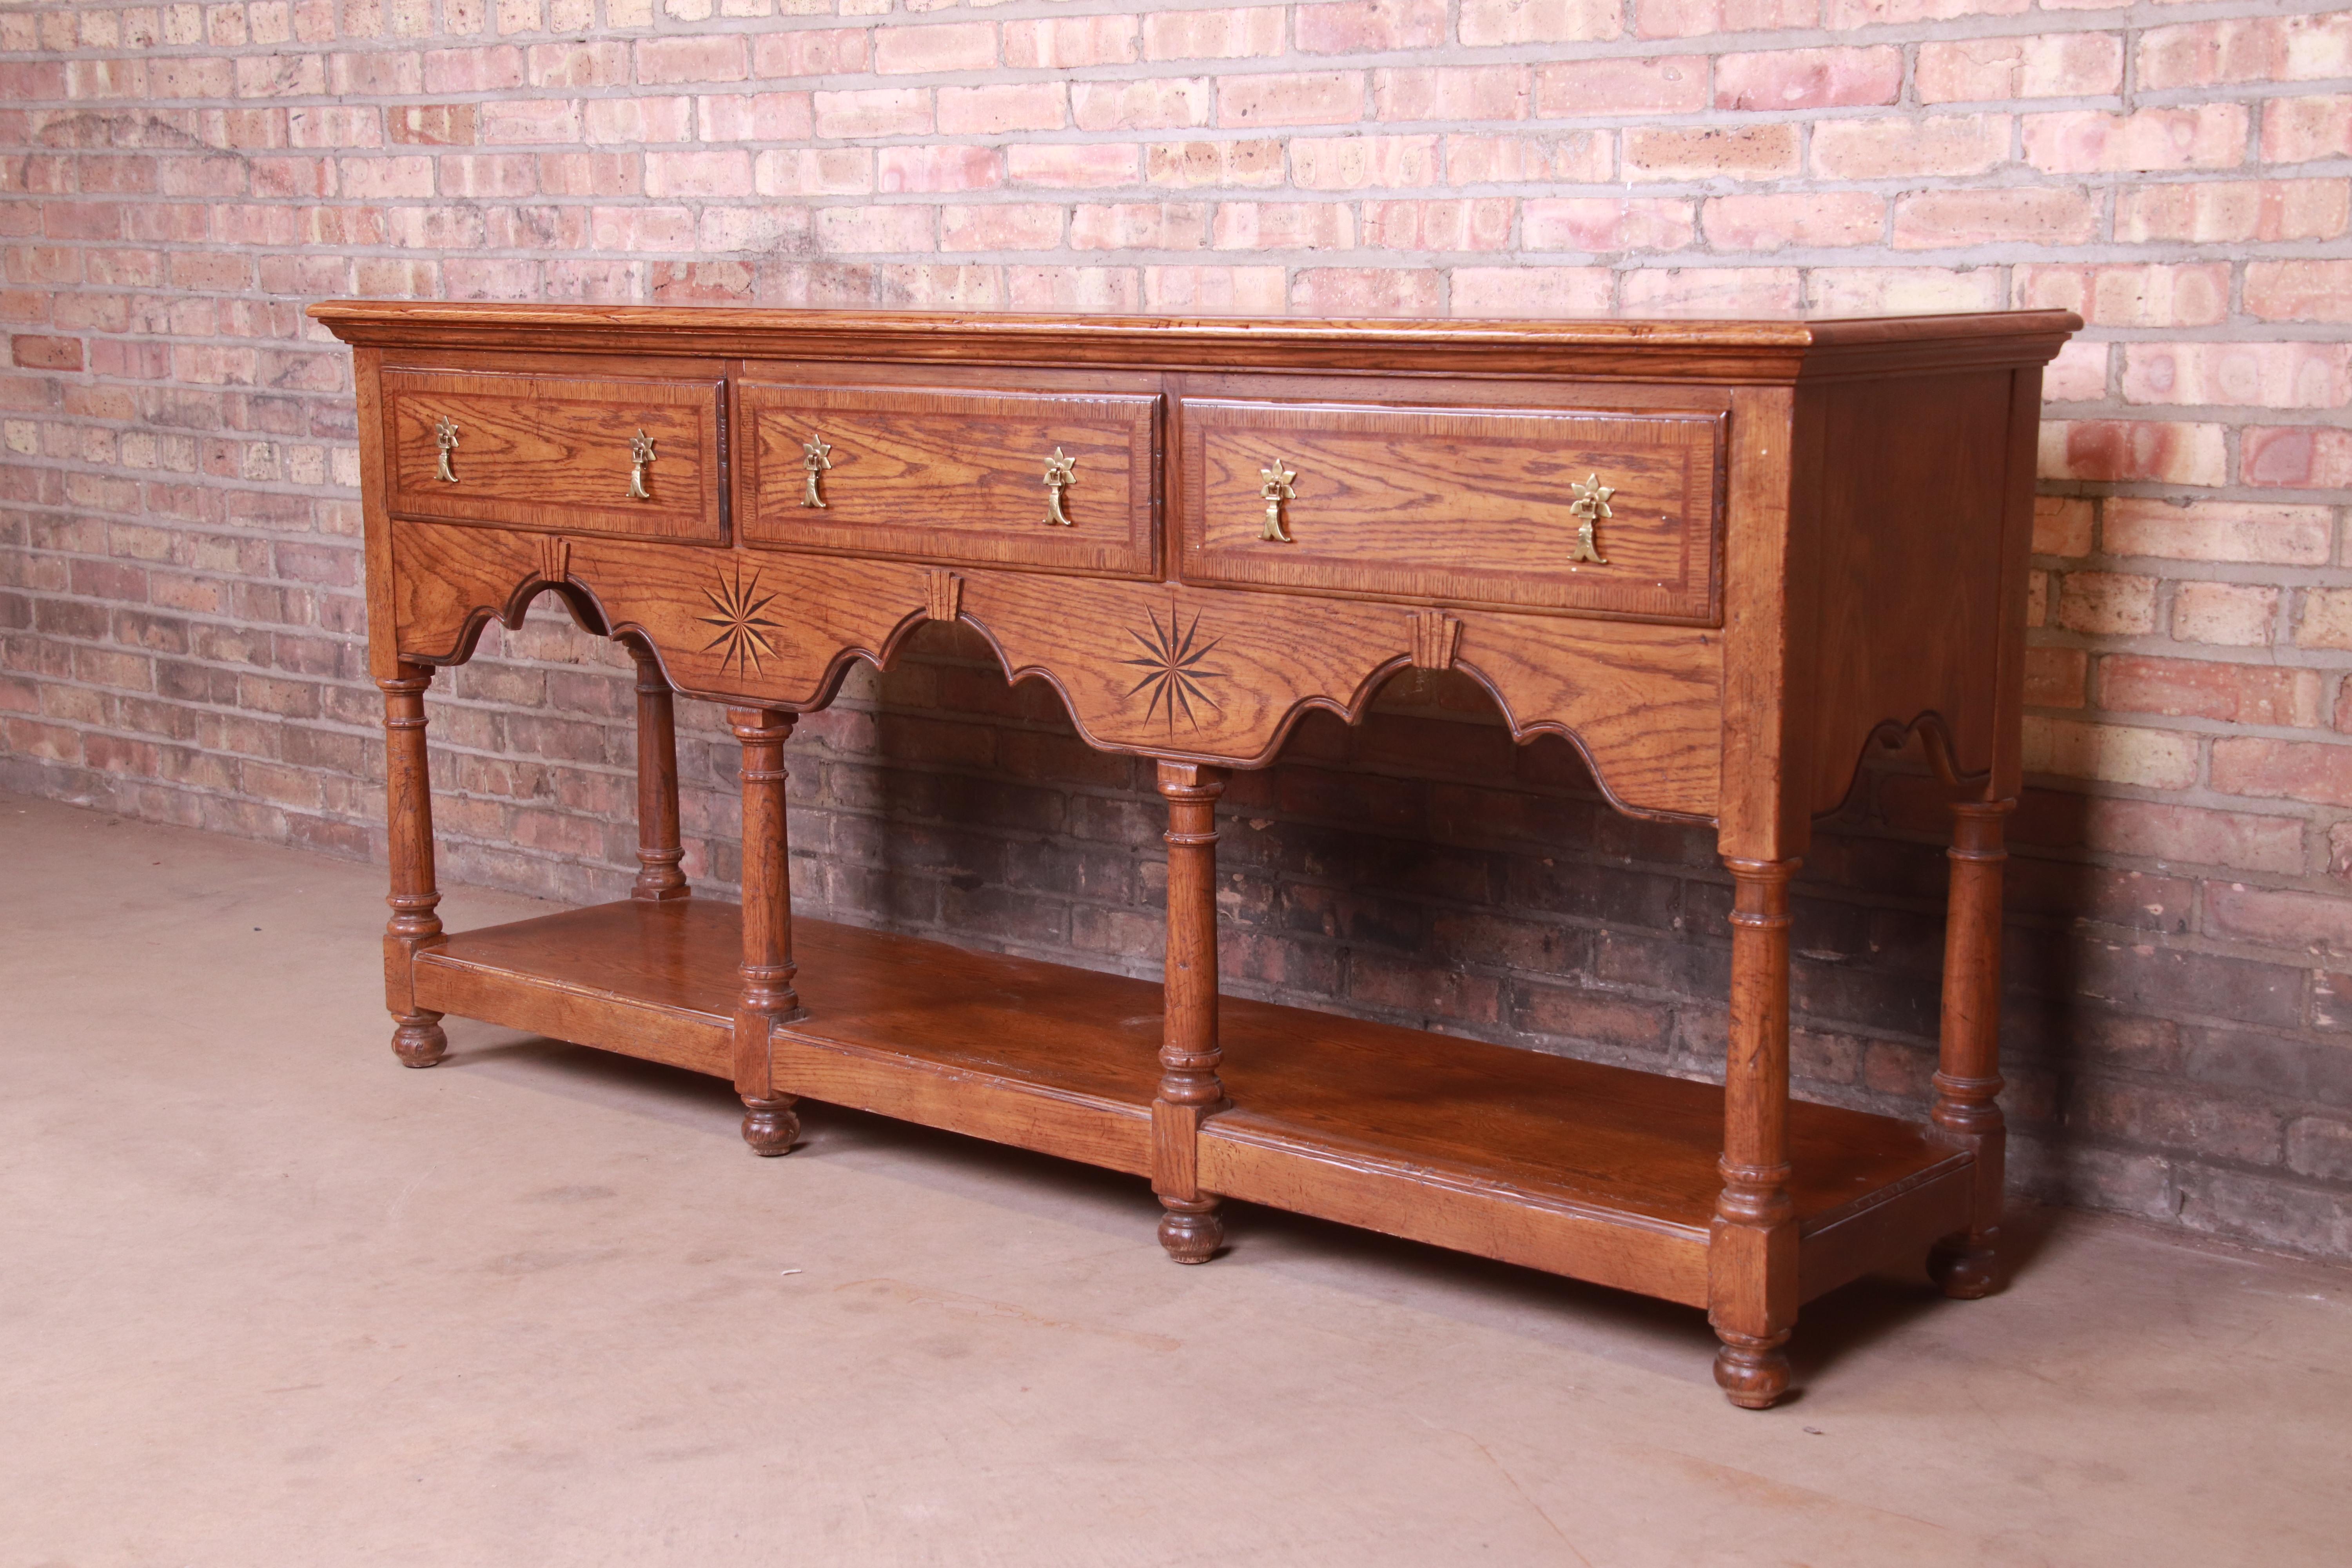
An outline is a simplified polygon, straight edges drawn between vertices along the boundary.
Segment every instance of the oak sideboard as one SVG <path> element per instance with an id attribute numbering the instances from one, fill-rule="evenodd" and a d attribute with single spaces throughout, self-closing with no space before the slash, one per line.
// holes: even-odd
<path id="1" fill-rule="evenodd" d="M 1787 1342 L 1801 1303 L 1878 1267 L 1920 1262 L 1950 1296 L 1994 1287 L 2004 1158 L 1997 1042 L 2003 822 L 2019 792 L 2022 651 L 2041 371 L 2080 321 L 2058 311 L 1793 322 L 1175 321 L 756 310 L 329 302 L 310 312 L 355 350 L 372 672 L 386 698 L 392 914 L 383 948 L 395 1053 L 413 1068 L 442 1058 L 446 1014 L 478 1018 L 731 1079 L 752 1150 L 786 1152 L 808 1096 L 1148 1177 L 1170 1256 L 1198 1264 L 1220 1247 L 1223 1198 L 1261 1203 L 1705 1308 L 1720 1341 L 1715 1376 L 1734 1404 L 1762 1408 L 1788 1389 Z M 1384 680 L 1411 670 L 1458 670 L 1487 690 L 1517 737 L 1564 735 L 1618 811 L 1711 827 L 1732 885 L 1727 1057 L 1722 1087 L 1219 994 L 1214 879 L 1218 799 L 1231 770 L 1265 766 L 1311 708 L 1358 720 Z M 1013 679 L 1050 682 L 1089 745 L 1151 759 L 1169 816 L 1163 984 L 792 916 L 786 851 L 786 742 L 859 658 L 881 665 L 926 621 L 975 627 Z M 544 592 L 635 655 L 641 869 L 627 900 L 462 933 L 438 921 L 424 700 L 432 679 Z M 1867 747 L 1916 735 L 1954 802 L 1939 1067 L 1924 1122 L 1790 1100 L 1788 890 L 1815 819 L 1845 798 Z M 680 867 L 673 693 L 724 703 L 742 753 L 742 904 L 691 896 Z"/>

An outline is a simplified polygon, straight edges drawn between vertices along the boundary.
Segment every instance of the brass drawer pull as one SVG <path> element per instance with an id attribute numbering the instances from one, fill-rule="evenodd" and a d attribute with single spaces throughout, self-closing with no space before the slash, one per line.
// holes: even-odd
<path id="1" fill-rule="evenodd" d="M 450 458 L 458 444 L 459 429 L 457 424 L 446 416 L 437 417 L 434 432 L 436 444 L 436 478 L 441 481 L 455 483 L 458 480 L 451 468 Z"/>
<path id="2" fill-rule="evenodd" d="M 820 487 L 820 475 L 831 468 L 830 457 L 831 447 L 824 441 L 820 432 L 804 443 L 805 491 L 799 504 L 803 508 L 828 509 Z"/>
<path id="3" fill-rule="evenodd" d="M 1297 476 L 1295 470 L 1288 469 L 1277 456 L 1271 467 L 1261 470 L 1262 484 L 1261 498 L 1266 502 L 1265 522 L 1261 536 L 1261 542 L 1295 542 L 1285 525 L 1283 503 L 1295 498 L 1294 482 Z"/>
<path id="4" fill-rule="evenodd" d="M 1607 561 L 1597 552 L 1596 529 L 1598 521 L 1614 516 L 1609 502 L 1616 489 L 1599 484 L 1597 472 L 1589 476 L 1586 481 L 1571 482 L 1570 490 L 1573 500 L 1569 510 L 1580 521 L 1577 542 L 1568 559 L 1570 563 L 1586 563 L 1607 564 Z"/>
<path id="5" fill-rule="evenodd" d="M 1075 525 L 1065 512 L 1063 500 L 1065 489 L 1075 483 L 1076 458 L 1066 457 L 1058 445 L 1052 457 L 1046 460 L 1044 481 L 1048 489 L 1048 510 L 1044 520 L 1045 524 L 1067 527 Z"/>
<path id="6" fill-rule="evenodd" d="M 656 441 L 640 426 L 632 443 L 631 457 L 632 464 L 626 499 L 652 500 L 645 483 L 645 469 L 656 458 Z"/>

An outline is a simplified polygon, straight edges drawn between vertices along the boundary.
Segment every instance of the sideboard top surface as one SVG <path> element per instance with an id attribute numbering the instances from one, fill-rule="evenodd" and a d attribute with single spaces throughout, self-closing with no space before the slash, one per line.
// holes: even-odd
<path id="1" fill-rule="evenodd" d="M 1245 367 L 1456 372 L 1760 383 L 2046 363 L 2082 321 L 2065 310 L 1780 321 L 1375 321 L 845 311 L 762 308 L 337 300 L 313 304 L 308 312 L 344 341 L 367 346 L 623 351 L 656 343 L 668 353 L 1055 364 L 1108 364 L 1163 369 Z"/>

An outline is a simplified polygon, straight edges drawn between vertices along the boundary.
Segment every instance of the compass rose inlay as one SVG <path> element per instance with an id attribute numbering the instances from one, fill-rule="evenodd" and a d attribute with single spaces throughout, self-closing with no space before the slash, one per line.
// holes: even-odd
<path id="1" fill-rule="evenodd" d="M 744 584 L 740 562 L 734 565 L 732 578 L 721 575 L 715 589 L 703 590 L 717 614 L 697 617 L 700 624 L 719 629 L 702 651 L 720 650 L 720 671 L 724 672 L 731 664 L 740 675 L 760 673 L 761 655 L 775 656 L 777 649 L 764 634 L 780 629 L 780 623 L 761 614 L 779 595 L 774 593 L 759 595 L 760 573 L 755 569 L 748 584 Z"/>
<path id="2" fill-rule="evenodd" d="M 1150 636 L 1129 628 L 1129 634 L 1140 646 L 1144 656 L 1118 661 L 1146 672 L 1129 692 L 1128 697 L 1149 693 L 1145 722 L 1163 714 L 1170 733 L 1180 710 L 1196 731 L 1202 725 L 1197 705 L 1223 712 L 1205 683 L 1225 679 L 1225 670 L 1205 668 L 1202 662 L 1223 640 L 1198 641 L 1200 612 L 1180 631 L 1177 611 L 1171 607 L 1170 620 L 1163 626 L 1153 612 L 1147 612 Z"/>

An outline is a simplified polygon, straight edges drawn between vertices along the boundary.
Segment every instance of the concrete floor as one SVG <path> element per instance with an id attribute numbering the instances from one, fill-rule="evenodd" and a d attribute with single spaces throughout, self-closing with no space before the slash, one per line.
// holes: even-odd
<path id="1" fill-rule="evenodd" d="M 775 1163 L 745 1152 L 726 1085 L 453 1019 L 446 1065 L 405 1072 L 389 1056 L 376 954 L 382 874 L 373 868 L 0 795 L 0 1565 L 260 1564 L 2280 1564 L 2344 1563 L 2352 1531 L 2352 1275 L 2070 1214 L 2038 1217 L 2016 1285 L 1984 1303 L 1948 1303 L 1905 1281 L 1865 1281 L 1815 1306 L 1795 1342 L 1802 1397 L 1763 1415 L 1728 1409 L 1708 1380 L 1713 1341 L 1697 1313 L 1259 1210 L 1235 1214 L 1232 1253 L 1203 1269 L 1164 1262 L 1142 1184 L 850 1113 L 811 1107 L 805 1147 Z M 530 900 L 459 889 L 444 905 L 455 928 L 533 913 Z"/>

